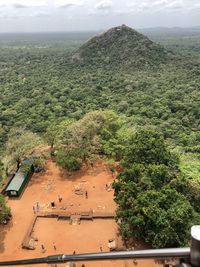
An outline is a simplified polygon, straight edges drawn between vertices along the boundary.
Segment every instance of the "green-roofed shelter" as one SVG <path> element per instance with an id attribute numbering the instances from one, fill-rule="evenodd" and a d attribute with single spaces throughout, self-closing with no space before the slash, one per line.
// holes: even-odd
<path id="1" fill-rule="evenodd" d="M 21 194 L 24 188 L 28 182 L 34 171 L 34 167 L 32 163 L 28 160 L 25 160 L 20 167 L 8 185 L 5 191 L 6 195 L 7 195 L 10 197 L 19 197 Z"/>

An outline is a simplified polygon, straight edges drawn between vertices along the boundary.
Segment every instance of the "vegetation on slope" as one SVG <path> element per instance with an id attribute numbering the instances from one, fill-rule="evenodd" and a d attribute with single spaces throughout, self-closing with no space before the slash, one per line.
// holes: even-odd
<path id="1" fill-rule="evenodd" d="M 162 46 L 155 43 L 150 40 L 145 36 L 130 28 L 124 25 L 118 27 L 112 28 L 104 33 L 96 36 L 92 38 L 78 49 L 77 51 L 73 53 L 72 60 L 73 62 L 77 62 L 87 66 L 93 66 L 100 67 L 104 66 L 109 69 L 111 66 L 115 68 L 123 67 L 124 69 L 132 67 L 137 68 L 143 69 L 149 66 L 155 66 L 165 62 L 167 58 L 167 52 Z"/>
<path id="2" fill-rule="evenodd" d="M 187 177 L 195 179 L 200 182 L 200 155 L 196 153 L 188 153 L 181 155 L 180 162 L 180 168 L 181 170 Z"/>

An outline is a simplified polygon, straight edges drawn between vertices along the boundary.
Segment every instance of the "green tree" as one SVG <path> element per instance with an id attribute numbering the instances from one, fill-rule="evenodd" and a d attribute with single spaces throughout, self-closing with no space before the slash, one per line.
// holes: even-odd
<path id="1" fill-rule="evenodd" d="M 58 130 L 58 125 L 54 123 L 51 123 L 49 127 L 48 127 L 44 136 L 44 137 L 47 142 L 49 146 L 50 145 L 52 151 L 54 148 L 54 147 L 58 133 L 59 129 Z"/>
<path id="2" fill-rule="evenodd" d="M 111 140 L 115 140 L 115 144 L 117 142 L 116 140 L 117 132 L 120 128 L 122 124 L 122 119 L 112 111 L 95 111 L 87 114 L 81 119 L 75 122 L 65 125 L 59 134 L 59 129 L 57 134 L 59 138 L 57 149 L 57 159 L 59 156 L 58 163 L 62 162 L 61 157 L 68 154 L 68 150 L 75 155 L 78 155 L 78 160 L 85 161 L 92 159 L 96 155 L 101 154 L 105 154 L 109 152 L 108 146 L 112 143 Z M 64 154 L 64 149 L 66 151 Z"/>
<path id="3" fill-rule="evenodd" d="M 8 140 L 6 144 L 6 147 L 4 161 L 5 167 L 9 170 L 13 168 L 18 168 L 21 161 L 25 158 L 33 155 L 34 149 L 37 146 L 42 142 L 39 136 L 36 134 L 22 128 L 17 128 L 19 129 L 14 129 L 10 132 Z"/>
<path id="4" fill-rule="evenodd" d="M 2 161 L 0 159 L 0 186 L 3 179 L 4 173 L 4 165 Z"/>
<path id="5" fill-rule="evenodd" d="M 185 196 L 187 199 L 191 204 L 195 210 L 196 211 L 199 213 L 200 213 L 200 205 L 199 207 L 200 199 L 200 182 L 194 179 L 189 179 L 185 177 L 182 174 L 175 179 L 171 180 L 170 184 L 170 187 L 176 189 L 177 191 L 178 192 Z"/>
<path id="6" fill-rule="evenodd" d="M 189 202 L 180 194 L 176 190 L 165 187 L 160 191 L 155 191 L 151 190 L 139 193 L 136 200 L 130 203 L 129 208 L 124 215 L 124 211 L 116 212 L 120 219 L 122 217 L 123 226 L 125 223 L 126 227 L 121 228 L 124 236 L 133 237 L 141 238 L 147 242 L 152 244 L 152 246 L 157 248 L 168 247 L 184 246 L 188 244 L 190 228 L 193 224 L 198 222 L 195 212 Z"/>
<path id="7" fill-rule="evenodd" d="M 11 214 L 10 207 L 9 209 L 6 205 L 5 197 L 4 196 L 0 194 L 0 224 L 2 224 L 6 222 L 10 219 Z"/>
<path id="8" fill-rule="evenodd" d="M 79 150 L 71 149 L 60 149 L 57 154 L 56 156 L 56 160 L 58 164 L 69 171 L 76 171 L 80 169 L 82 165 L 82 161 L 79 156 L 80 156 Z"/>
<path id="9" fill-rule="evenodd" d="M 198 222 L 199 217 L 190 201 L 192 197 L 190 194 L 190 199 L 184 196 L 186 188 L 182 181 L 178 183 L 178 176 L 180 176 L 180 172 L 177 165 L 178 159 L 170 152 L 165 143 L 162 135 L 154 129 L 145 127 L 144 129 L 140 129 L 132 138 L 127 148 L 127 152 L 124 159 L 124 170 L 118 175 L 118 180 L 114 182 L 113 187 L 115 190 L 115 201 L 118 203 L 117 218 L 122 235 L 126 238 L 130 238 L 134 237 L 142 239 L 152 244 L 153 247 L 158 247 L 183 246 L 189 241 L 188 237 L 189 229 L 192 223 Z M 172 184 L 176 185 L 177 190 L 173 188 Z"/>
<path id="10" fill-rule="evenodd" d="M 177 166 L 178 162 L 178 158 L 173 154 L 170 151 L 166 146 L 165 144 L 163 135 L 159 131 L 154 128 L 150 127 L 145 127 L 140 129 L 136 132 L 135 136 L 133 136 L 129 146 L 127 148 L 127 152 L 125 158 L 124 157 L 125 166 L 131 165 L 132 163 L 153 164 L 163 164 L 169 166 Z"/>

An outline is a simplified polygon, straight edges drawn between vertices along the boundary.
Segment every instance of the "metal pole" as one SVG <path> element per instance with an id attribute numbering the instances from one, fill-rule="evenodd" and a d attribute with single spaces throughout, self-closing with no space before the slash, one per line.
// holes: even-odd
<path id="1" fill-rule="evenodd" d="M 94 261 L 111 260 L 134 259 L 170 259 L 168 258 L 184 259 L 189 260 L 190 258 L 190 248 L 175 248 L 171 249 L 153 249 L 149 250 L 127 251 L 116 252 L 98 253 L 76 254 L 69 255 L 65 254 L 61 255 L 57 255 L 49 256 L 45 258 L 38 258 L 23 260 L 10 261 L 4 262 L 0 262 L 0 266 L 26 265 L 33 264 L 40 264 L 45 263 L 49 264 L 54 263 L 59 263 L 79 261 Z"/>

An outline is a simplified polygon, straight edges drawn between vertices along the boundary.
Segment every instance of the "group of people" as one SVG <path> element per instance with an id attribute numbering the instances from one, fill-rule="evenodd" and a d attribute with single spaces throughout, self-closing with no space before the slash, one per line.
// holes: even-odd
<path id="1" fill-rule="evenodd" d="M 41 248 L 41 252 L 44 253 L 46 252 L 46 249 L 44 245 L 42 243 Z M 56 252 L 57 248 L 55 242 L 53 242 L 53 247 Z"/>
<path id="2" fill-rule="evenodd" d="M 33 210 L 34 214 L 37 212 L 39 212 L 40 208 L 39 202 L 38 202 L 33 206 Z"/>
<path id="3" fill-rule="evenodd" d="M 39 202 L 36 202 L 35 206 L 34 204 L 33 206 L 33 210 L 34 214 L 40 211 L 40 206 Z M 62 201 L 62 196 L 60 195 L 58 195 L 58 200 L 60 204 Z M 51 207 L 54 208 L 55 206 L 55 202 L 53 201 L 51 201 Z"/>
<path id="4" fill-rule="evenodd" d="M 33 207 L 33 210 L 34 214 L 40 211 L 40 205 L 38 201 Z M 58 195 L 58 200 L 60 204 L 62 201 L 63 200 L 61 195 Z M 55 208 L 55 201 L 51 201 L 51 208 Z M 88 191 L 85 191 L 85 196 L 87 200 L 88 198 Z M 107 189 L 107 184 L 106 187 Z"/>
<path id="5" fill-rule="evenodd" d="M 60 195 L 58 195 L 58 200 L 60 204 L 62 201 L 62 196 Z M 51 201 L 51 208 L 55 208 L 55 202 L 53 201 Z"/>

